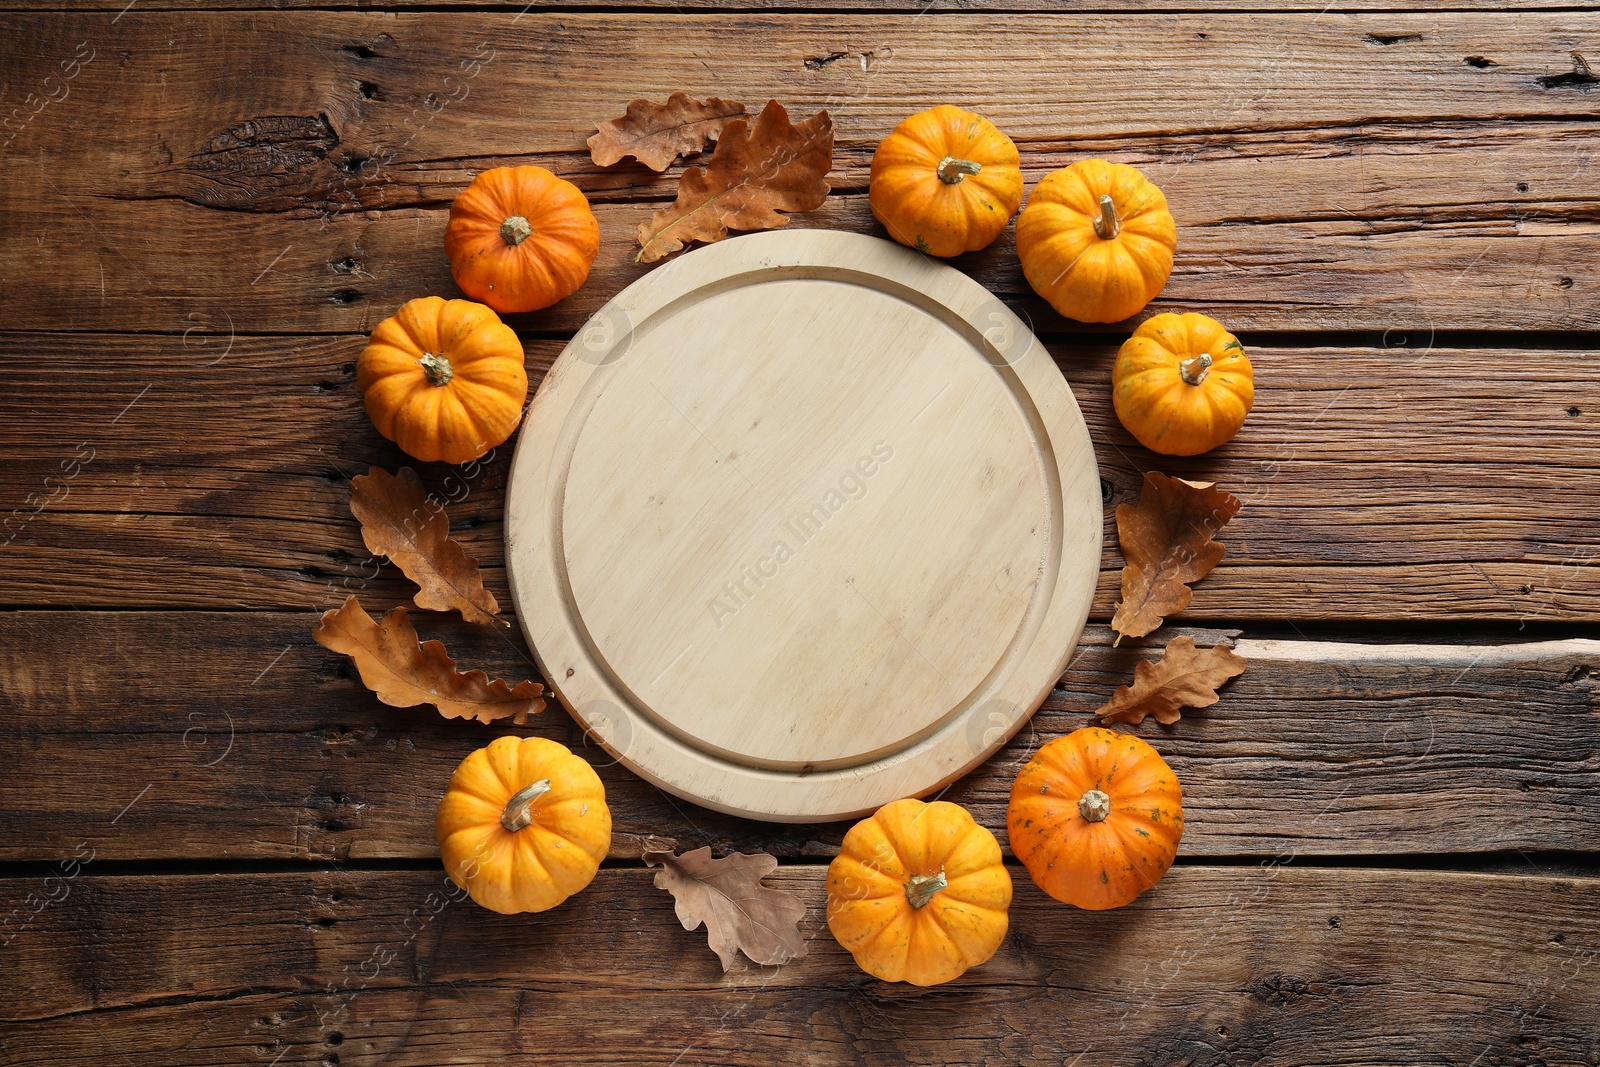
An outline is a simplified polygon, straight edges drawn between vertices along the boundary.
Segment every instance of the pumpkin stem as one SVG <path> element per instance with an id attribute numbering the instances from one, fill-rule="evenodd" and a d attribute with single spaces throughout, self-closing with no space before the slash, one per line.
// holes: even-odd
<path id="1" fill-rule="evenodd" d="M 533 783 L 514 794 L 508 801 L 501 817 L 501 825 L 507 832 L 515 833 L 531 824 L 532 820 L 531 806 L 534 800 L 551 790 L 550 779 L 544 778 Z"/>
<path id="2" fill-rule="evenodd" d="M 507 218 L 502 222 L 499 232 L 504 242 L 511 247 L 515 247 L 532 234 L 532 228 L 528 220 L 520 215 L 514 215 Z"/>
<path id="3" fill-rule="evenodd" d="M 454 378 L 454 371 L 449 359 L 426 352 L 417 362 L 423 367 L 428 382 L 433 386 L 440 387 L 447 385 Z"/>
<path id="4" fill-rule="evenodd" d="M 1213 361 L 1209 353 L 1203 353 L 1198 356 L 1184 360 L 1179 365 L 1180 375 L 1183 381 L 1192 386 L 1198 386 L 1205 380 Z"/>
<path id="5" fill-rule="evenodd" d="M 982 166 L 979 162 L 947 156 L 941 160 L 936 169 L 937 177 L 946 184 L 959 184 L 967 175 L 976 175 L 981 172 Z"/>
<path id="6" fill-rule="evenodd" d="M 1110 813 L 1111 808 L 1109 795 L 1097 789 L 1091 789 L 1083 794 L 1078 804 L 1079 812 L 1085 820 L 1092 823 L 1105 820 Z"/>
<path id="7" fill-rule="evenodd" d="M 1117 218 L 1114 201 L 1110 195 L 1102 195 L 1099 199 L 1100 215 L 1094 222 L 1094 228 L 1098 236 L 1103 239 L 1108 240 L 1115 238 L 1120 232 L 1120 224 Z"/>
<path id="8" fill-rule="evenodd" d="M 913 908 L 919 909 L 927 905 L 938 892 L 947 887 L 948 881 L 942 868 L 938 873 L 930 875 L 920 874 L 912 876 L 905 885 L 905 895 Z"/>

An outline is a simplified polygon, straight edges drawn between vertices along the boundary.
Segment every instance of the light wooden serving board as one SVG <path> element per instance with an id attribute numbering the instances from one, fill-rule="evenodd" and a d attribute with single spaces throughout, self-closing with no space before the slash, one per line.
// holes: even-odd
<path id="1" fill-rule="evenodd" d="M 848 232 L 786 230 L 736 238 L 688 253 L 637 281 L 600 310 L 558 358 L 531 405 L 513 463 L 506 518 L 508 565 L 518 614 L 542 670 L 570 712 L 625 766 L 676 795 L 717 810 L 773 821 L 820 821 L 859 815 L 898 797 L 927 794 L 979 764 L 1021 727 L 1058 679 L 1085 623 L 1099 566 L 1103 525 L 1098 474 L 1084 421 L 1066 382 L 1025 323 L 960 271 L 898 245 Z"/>

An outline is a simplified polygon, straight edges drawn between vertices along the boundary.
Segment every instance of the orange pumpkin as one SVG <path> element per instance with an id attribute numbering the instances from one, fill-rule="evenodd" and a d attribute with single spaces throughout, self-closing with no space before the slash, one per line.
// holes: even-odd
<path id="1" fill-rule="evenodd" d="M 1023 186 L 1019 152 L 1012 140 L 984 117 L 949 105 L 942 105 L 905 118 L 878 146 L 871 165 L 869 200 L 873 213 L 898 242 L 935 256 L 948 257 L 986 247 L 996 239 L 1020 206 Z"/>
<path id="2" fill-rule="evenodd" d="M 1214 319 L 1199 313 L 1163 313 L 1143 322 L 1121 347 L 1113 369 L 1112 385 L 1115 410 L 1121 422 L 1145 448 L 1165 455 L 1188 456 L 1206 452 L 1230 440 L 1242 426 L 1254 402 L 1253 369 L 1239 340 Z"/>
<path id="3" fill-rule="evenodd" d="M 357 363 L 357 379 L 369 416 L 380 432 L 418 460 L 462 463 L 479 458 L 509 437 L 519 422 L 528 387 L 522 346 L 515 334 L 488 307 L 468 301 L 428 297 L 411 300 L 393 316 L 379 323 Z"/>
<path id="4" fill-rule="evenodd" d="M 504 736 L 465 757 L 454 773 L 436 815 L 436 832 L 446 873 L 481 906 L 500 913 L 536 912 L 551 909 L 590 883 L 609 849 L 612 822 L 602 783 L 590 765 L 559 743 L 544 738 Z"/>
<path id="5" fill-rule="evenodd" d="M 1100 910 L 1125 906 L 1161 879 L 1173 861 L 1184 824 L 1178 779 L 1154 749 L 1139 738 L 1091 726 L 1052 741 L 1042 747 L 1020 773 L 1012 789 L 1008 813 L 1008 831 L 1011 848 L 1036 883 L 1053 898 L 1085 909 Z"/>
<path id="6" fill-rule="evenodd" d="M 501 312 L 524 312 L 547 307 L 577 290 L 585 281 L 599 249 L 599 226 L 582 191 L 540 166 L 501 167 L 480 173 L 451 205 L 444 243 L 456 283 L 466 294 Z"/>
<path id="7" fill-rule="evenodd" d="M 1163 193 L 1134 167 L 1091 158 L 1050 173 L 1035 187 L 1017 223 L 1017 250 L 1029 284 L 1062 315 L 1086 322 L 1119 322 L 1137 313 L 1162 290 L 1172 270 L 1177 231 Z"/>
<path id="8" fill-rule="evenodd" d="M 889 803 L 846 833 L 839 856 L 829 866 L 827 916 L 830 930 L 865 972 L 881 979 L 927 986 L 948 982 L 992 957 L 1006 935 L 1012 886 L 995 837 L 958 804 L 906 799 Z"/>

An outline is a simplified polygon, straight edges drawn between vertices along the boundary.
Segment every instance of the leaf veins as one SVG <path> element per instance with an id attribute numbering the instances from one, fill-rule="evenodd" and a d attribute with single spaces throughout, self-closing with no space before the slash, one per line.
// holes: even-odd
<path id="1" fill-rule="evenodd" d="M 638 228 L 640 248 L 636 262 L 654 262 L 693 241 L 714 242 L 726 238 L 729 229 L 749 231 L 773 229 L 787 224 L 786 212 L 814 210 L 824 202 L 830 187 L 825 178 L 832 165 L 833 129 L 829 112 L 823 111 L 798 124 L 791 124 L 785 108 L 771 100 L 752 124 L 742 117 L 727 123 L 707 166 L 688 169 L 680 180 L 677 200 Z"/>
<path id="2" fill-rule="evenodd" d="M 599 124 L 597 132 L 587 140 L 595 165 L 610 166 L 630 155 L 656 172 L 663 171 L 681 155 L 699 153 L 711 142 L 716 141 L 730 122 L 745 115 L 744 104 L 713 97 L 702 101 L 693 99 L 683 92 L 674 92 L 664 105 L 642 98 L 631 101 L 622 117 Z"/>

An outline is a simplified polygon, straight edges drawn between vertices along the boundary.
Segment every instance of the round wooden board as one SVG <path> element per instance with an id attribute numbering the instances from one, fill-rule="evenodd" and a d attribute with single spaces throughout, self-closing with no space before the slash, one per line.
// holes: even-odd
<path id="1" fill-rule="evenodd" d="M 1026 325 L 980 285 L 944 264 L 887 241 L 834 231 L 788 230 L 738 237 L 688 253 L 637 281 L 602 308 L 560 355 L 531 405 L 513 463 L 506 515 L 507 560 L 517 612 L 544 675 L 579 722 L 625 766 L 676 795 L 720 811 L 772 821 L 822 821 L 864 814 L 897 797 L 926 794 L 975 767 L 1020 728 L 1059 678 L 1087 617 L 1101 559 L 1102 511 L 1098 473 L 1085 424 L 1065 380 Z"/>

